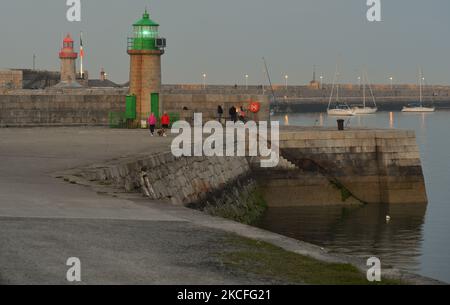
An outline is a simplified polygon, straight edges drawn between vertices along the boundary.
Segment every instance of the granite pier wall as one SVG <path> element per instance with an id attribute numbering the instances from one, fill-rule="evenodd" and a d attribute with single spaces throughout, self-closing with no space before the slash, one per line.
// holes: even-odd
<path id="1" fill-rule="evenodd" d="M 341 131 L 321 129 L 284 128 L 280 136 L 280 145 L 281 155 L 292 164 L 295 168 L 281 169 L 275 169 L 263 171 L 256 169 L 266 199 L 269 205 L 284 206 L 373 203 L 427 203 L 427 197 L 420 156 L 414 132 L 405 130 L 366 130 L 362 129 Z"/>

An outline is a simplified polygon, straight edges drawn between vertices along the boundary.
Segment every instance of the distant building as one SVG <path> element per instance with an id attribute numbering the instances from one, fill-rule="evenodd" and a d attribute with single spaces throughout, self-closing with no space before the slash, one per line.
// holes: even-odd
<path id="1" fill-rule="evenodd" d="M 111 81 L 106 79 L 106 80 L 97 79 L 93 79 L 88 81 L 88 86 L 92 88 L 120 88 L 121 86 Z"/>
<path id="2" fill-rule="evenodd" d="M 23 85 L 23 75 L 22 71 L 16 70 L 0 70 L 0 88 L 7 89 L 21 89 Z"/>
<path id="3" fill-rule="evenodd" d="M 320 89 L 321 85 L 316 79 L 316 67 L 314 64 L 313 71 L 313 78 L 311 82 L 310 80 L 309 87 L 311 89 Z"/>
<path id="4" fill-rule="evenodd" d="M 88 80 L 88 82 L 87 86 L 93 88 L 118 88 L 123 87 L 107 79 L 107 74 L 104 69 L 105 68 L 102 68 L 100 74 L 100 79 L 96 79 Z"/>

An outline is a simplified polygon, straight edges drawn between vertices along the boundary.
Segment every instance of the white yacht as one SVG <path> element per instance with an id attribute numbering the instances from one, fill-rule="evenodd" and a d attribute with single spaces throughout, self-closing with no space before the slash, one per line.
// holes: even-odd
<path id="1" fill-rule="evenodd" d="M 349 107 L 348 105 L 344 104 L 345 105 L 339 104 L 332 108 L 327 108 L 329 109 L 327 111 L 328 115 L 337 116 L 354 116 L 355 114 L 354 110 Z"/>
<path id="2" fill-rule="evenodd" d="M 333 82 L 331 93 L 327 110 L 328 115 L 333 116 L 353 116 L 355 115 L 354 110 L 349 107 L 347 103 L 343 102 L 343 103 L 340 102 L 339 97 L 339 87 L 338 78 L 339 74 L 338 70 L 338 66 L 337 65 L 336 70 L 336 71 Z M 333 96 L 335 89 L 336 87 L 336 102 L 332 107 Z"/>
<path id="3" fill-rule="evenodd" d="M 407 106 L 403 107 L 402 112 L 412 112 L 416 113 L 429 112 L 435 112 L 436 108 L 434 107 L 427 107 L 423 105 L 423 85 L 424 79 L 422 70 L 420 70 L 419 89 L 419 93 L 420 97 L 418 103 L 411 104 Z"/>
<path id="4" fill-rule="evenodd" d="M 378 110 L 378 108 L 376 107 L 368 107 L 365 106 L 361 107 L 354 107 L 353 110 L 355 115 L 372 114 L 376 113 Z"/>
<path id="5" fill-rule="evenodd" d="M 353 107 L 353 111 L 355 115 L 359 115 L 372 114 L 376 113 L 378 110 L 373 92 L 371 87 L 370 84 L 369 85 L 369 87 L 373 102 L 374 107 L 368 107 L 366 104 L 366 83 L 369 83 L 368 77 L 367 72 L 363 72 L 363 103 L 362 107 L 360 106 Z"/>
<path id="6" fill-rule="evenodd" d="M 437 108 L 433 107 L 424 107 L 423 105 L 419 104 L 413 104 L 403 107 L 402 112 L 435 112 Z"/>

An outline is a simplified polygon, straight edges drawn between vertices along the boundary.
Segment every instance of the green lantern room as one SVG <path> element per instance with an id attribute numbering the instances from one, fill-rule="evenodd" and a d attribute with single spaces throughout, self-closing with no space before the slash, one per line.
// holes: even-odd
<path id="1" fill-rule="evenodd" d="M 159 37 L 159 24 L 152 20 L 147 10 L 146 10 L 142 18 L 133 24 L 133 37 L 129 38 L 128 47 L 129 50 L 160 50 L 164 49 L 165 45 L 165 39 Z"/>

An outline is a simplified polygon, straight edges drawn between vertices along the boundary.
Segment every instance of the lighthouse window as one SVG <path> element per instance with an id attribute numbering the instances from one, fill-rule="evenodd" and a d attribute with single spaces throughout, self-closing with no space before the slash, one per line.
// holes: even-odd
<path id="1" fill-rule="evenodd" d="M 136 27 L 134 30 L 135 37 L 138 38 L 155 38 L 158 36 L 157 33 L 157 27 L 151 26 L 139 26 L 141 27 Z"/>

